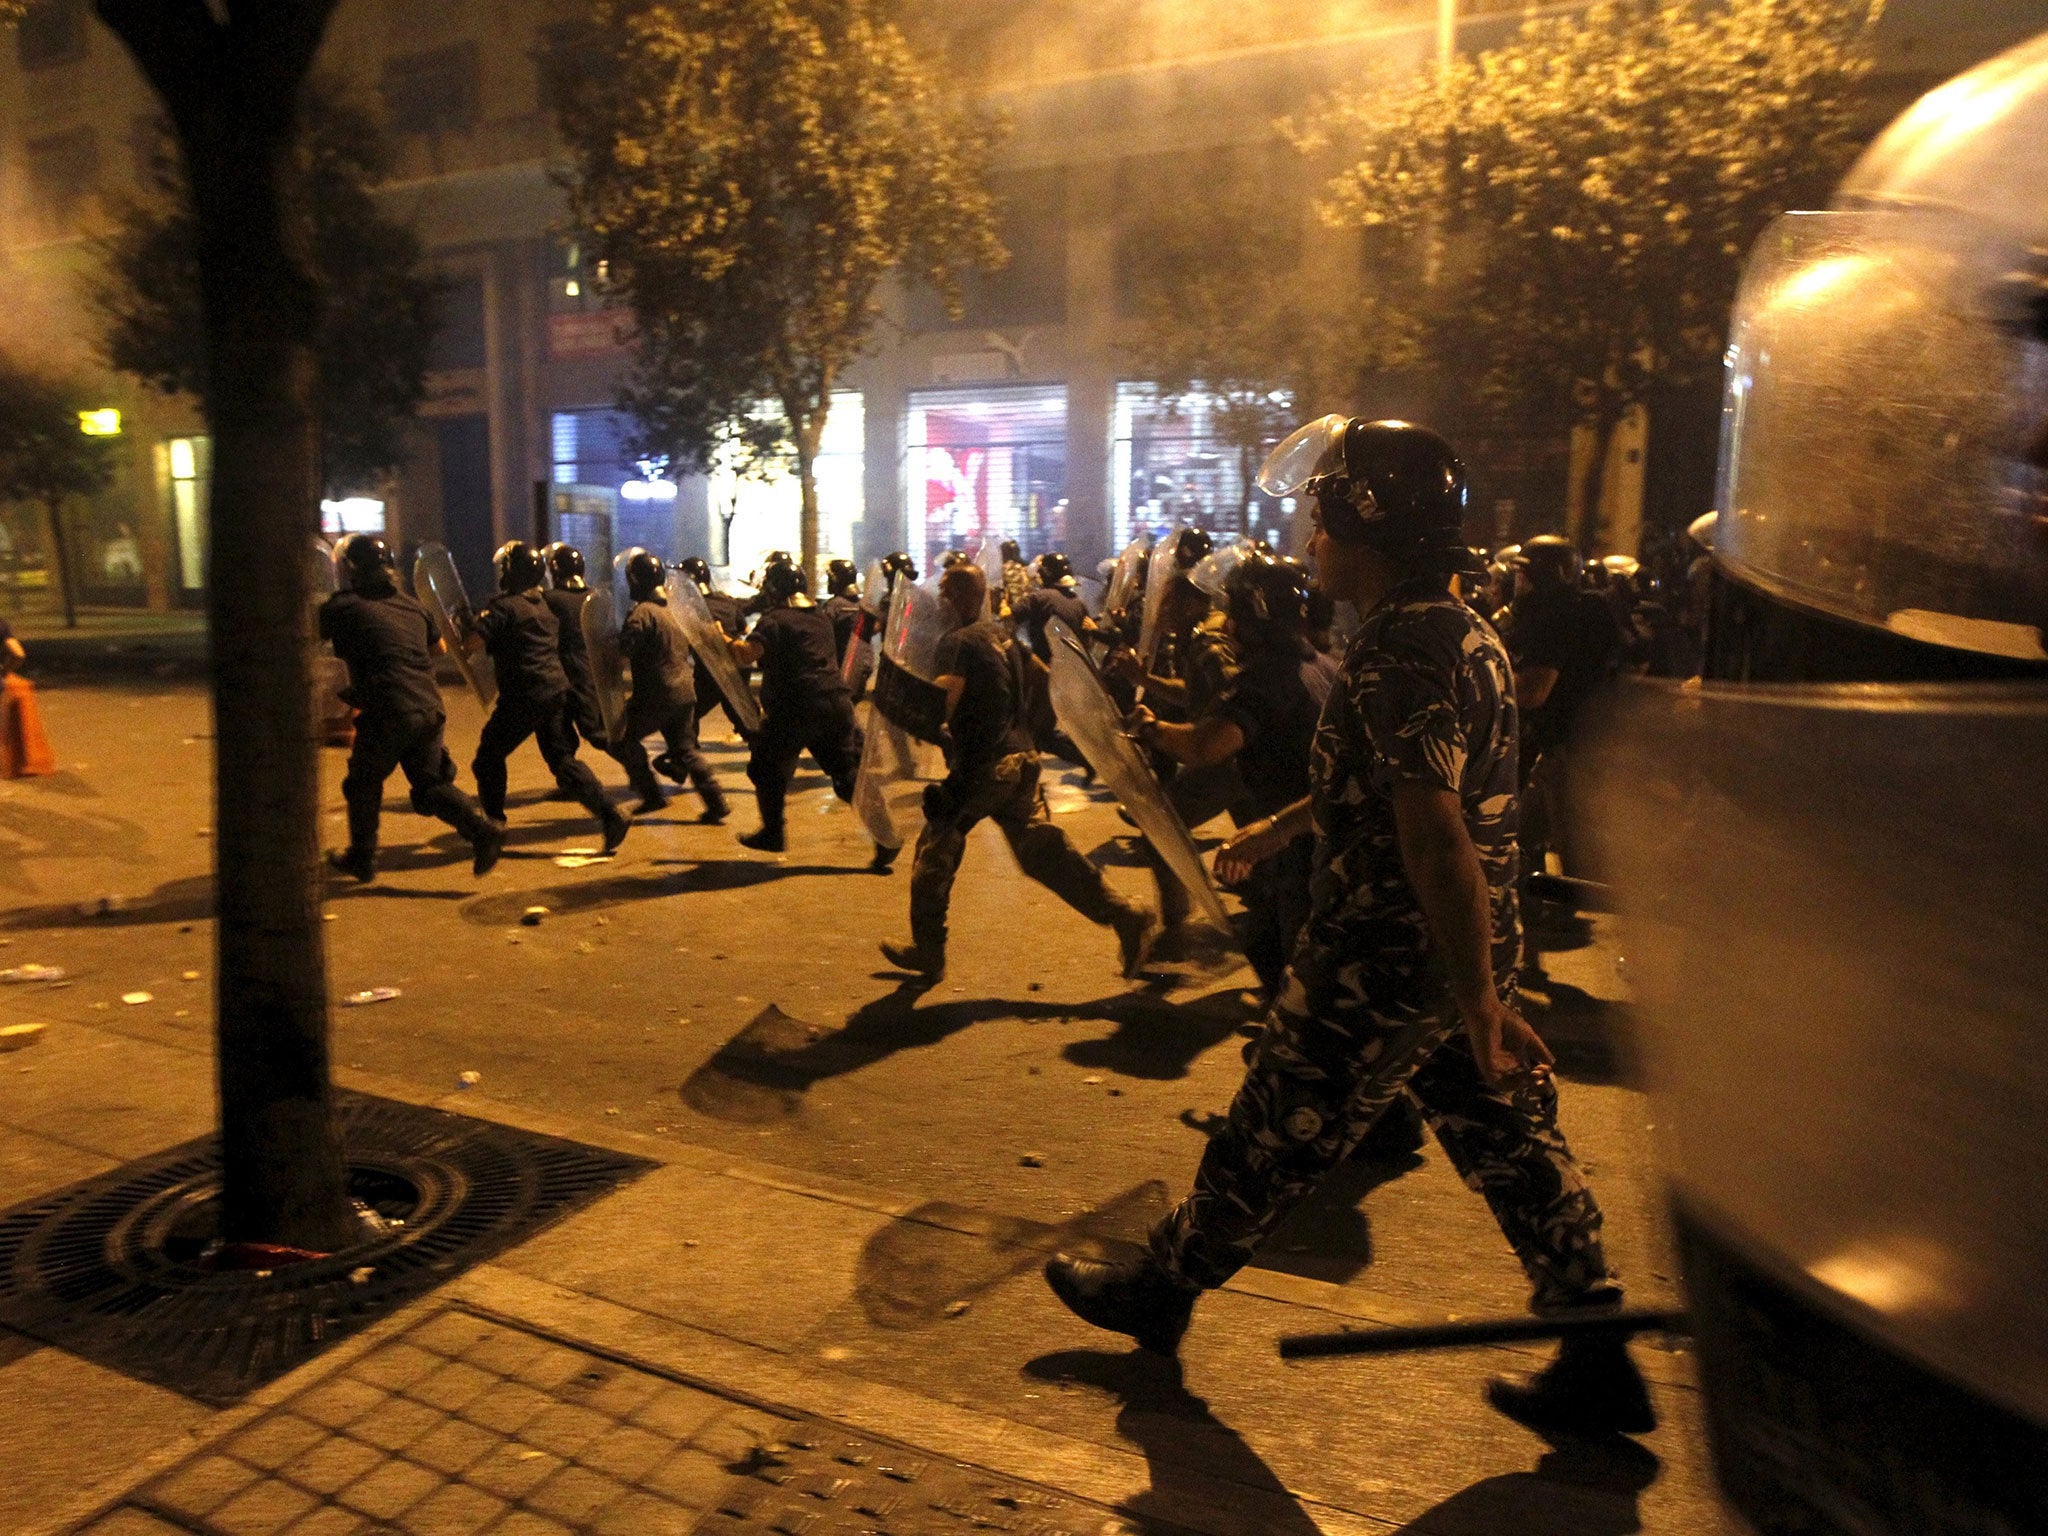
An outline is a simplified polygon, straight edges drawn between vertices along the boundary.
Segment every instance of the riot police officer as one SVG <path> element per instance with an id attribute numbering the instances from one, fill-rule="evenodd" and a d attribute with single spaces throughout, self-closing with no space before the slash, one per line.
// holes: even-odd
<path id="1" fill-rule="evenodd" d="M 865 613 L 859 599 L 859 573 L 851 560 L 835 557 L 828 563 L 826 580 L 828 596 L 820 607 L 832 623 L 842 676 L 846 679 L 852 697 L 857 699 L 865 688 L 872 665 L 862 644 L 865 630 Z"/>
<path id="2" fill-rule="evenodd" d="M 690 782 L 705 803 L 700 821 L 718 825 L 729 815 L 729 804 L 711 765 L 699 746 L 694 666 L 686 636 L 669 609 L 665 589 L 668 571 L 659 557 L 641 548 L 628 556 L 625 571 L 632 608 L 620 627 L 620 652 L 631 671 L 631 689 L 614 753 L 640 797 L 638 811 L 649 814 L 666 808 L 667 801 L 655 776 L 656 768 L 676 782 Z M 650 764 L 643 740 L 650 734 L 660 734 L 666 750 Z"/>
<path id="3" fill-rule="evenodd" d="M 839 670 L 839 654 L 831 619 L 810 599 L 801 570 L 793 562 L 767 565 L 758 599 L 764 610 L 746 640 L 732 642 L 736 657 L 761 669 L 762 728 L 752 744 L 747 776 L 755 786 L 762 826 L 738 841 L 760 851 L 781 852 L 785 846 L 785 800 L 799 757 L 806 751 L 830 779 L 838 798 L 851 802 L 860 757 L 861 743 L 846 682 Z"/>
<path id="4" fill-rule="evenodd" d="M 560 541 L 547 545 L 542 553 L 550 581 L 543 595 L 557 622 L 559 653 L 570 691 L 564 716 L 573 733 L 583 741 L 603 749 L 607 743 L 582 624 L 582 609 L 588 598 L 585 557 L 578 548 Z M 575 798 L 565 785 L 557 790 L 557 798 Z"/>
<path id="5" fill-rule="evenodd" d="M 1125 975 L 1137 975 L 1159 929 L 1153 913 L 1111 891 L 1100 872 L 1052 821 L 1040 783 L 1040 764 L 1020 718 L 1027 656 L 1000 621 L 987 617 L 987 573 L 970 561 L 945 570 L 939 593 L 955 628 L 940 640 L 934 666 L 949 729 L 946 747 L 948 777 L 925 791 L 926 822 L 917 842 L 911 882 L 911 943 L 880 946 L 890 963 L 934 982 L 945 973 L 949 896 L 973 826 L 991 819 L 1003 833 L 1024 872 L 1091 920 L 1117 932 Z"/>
<path id="6" fill-rule="evenodd" d="M 577 743 L 567 721 L 570 684 L 562 664 L 558 622 L 542 591 L 544 571 L 540 558 L 526 542 L 513 539 L 493 554 L 499 590 L 474 619 L 467 644 L 483 647 L 490 654 L 498 684 L 497 702 L 481 733 L 473 768 L 484 813 L 500 823 L 504 820 L 509 755 L 531 736 L 557 781 L 600 822 L 606 852 L 616 850 L 631 825 L 609 801 L 592 770 L 576 758 Z"/>
<path id="7" fill-rule="evenodd" d="M 445 713 L 431 657 L 442 648 L 433 620 L 415 598 L 398 588 L 393 554 L 382 538 L 351 533 L 340 540 L 333 553 L 339 588 L 319 609 L 317 628 L 349 670 L 348 702 L 360 711 L 343 788 L 350 832 L 349 848 L 328 853 L 329 864 L 363 882 L 374 878 L 383 787 L 394 767 L 405 771 L 415 811 L 447 822 L 472 844 L 474 873 L 480 877 L 497 863 L 505 836 L 456 785 L 456 768 L 443 740 Z"/>
<path id="8" fill-rule="evenodd" d="M 1057 618 L 1076 636 L 1093 635 L 1096 626 L 1080 593 L 1070 560 L 1064 553 L 1055 551 L 1042 556 L 1038 564 L 1040 585 L 1028 589 L 1011 604 L 1011 616 L 1021 637 L 1028 631 L 1030 650 L 1042 662 L 1050 664 L 1051 654 L 1047 633 L 1048 621 Z"/>
<path id="9" fill-rule="evenodd" d="M 1511 667 L 1497 636 L 1449 588 L 1469 560 L 1460 529 L 1466 501 L 1465 471 L 1448 442 L 1419 425 L 1324 418 L 1280 446 L 1261 475 L 1265 490 L 1314 498 L 1316 531 L 1310 548 L 1326 588 L 1364 613 L 1315 737 L 1311 796 L 1240 833 L 1220 858 L 1226 875 L 1260 863 L 1312 830 L 1316 840 L 1312 912 L 1222 1131 L 1208 1144 L 1191 1194 L 1155 1227 L 1144 1258 L 1111 1264 L 1056 1255 L 1045 1272 L 1058 1297 L 1082 1318 L 1167 1353 L 1176 1349 L 1199 1294 L 1226 1281 L 1402 1091 L 1412 1092 L 1466 1183 L 1483 1193 L 1530 1278 L 1539 1311 L 1613 1307 L 1622 1297 L 1600 1244 L 1601 1215 L 1558 1126 L 1548 1050 L 1515 1008 L 1518 922 L 1515 892 L 1516 718 Z M 1529 1385 L 1494 1384 L 1495 1405 L 1535 1425 L 1642 1432 L 1656 1420 L 1621 1336 L 1575 1333 L 1549 1371 Z"/>

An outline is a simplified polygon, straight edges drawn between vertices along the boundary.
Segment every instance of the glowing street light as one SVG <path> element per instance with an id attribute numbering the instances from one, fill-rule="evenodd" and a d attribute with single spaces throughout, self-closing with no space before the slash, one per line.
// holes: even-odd
<path id="1" fill-rule="evenodd" d="M 85 435 L 95 437 L 118 437 L 122 431 L 122 415 L 117 408 L 108 407 L 78 412 L 80 431 Z"/>

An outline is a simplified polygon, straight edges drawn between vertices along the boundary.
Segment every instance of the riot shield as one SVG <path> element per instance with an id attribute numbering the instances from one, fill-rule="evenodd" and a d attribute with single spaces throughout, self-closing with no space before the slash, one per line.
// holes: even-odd
<path id="1" fill-rule="evenodd" d="M 761 717 L 751 689 L 741 674 L 722 629 L 718 626 L 694 581 L 679 572 L 672 572 L 666 586 L 669 609 L 680 625 L 694 655 L 730 705 L 742 730 L 750 735 L 760 729 Z"/>
<path id="2" fill-rule="evenodd" d="M 1122 610 L 1139 592 L 1140 573 L 1151 545 L 1150 535 L 1139 534 L 1122 552 L 1118 559 L 1103 600 L 1102 613 L 1113 614 Z"/>
<path id="3" fill-rule="evenodd" d="M 1061 728 L 1078 746 L 1096 773 L 1111 790 L 1203 914 L 1226 933 L 1231 931 L 1228 916 L 1192 838 L 1141 751 L 1124 730 L 1120 714 L 1072 631 L 1055 618 L 1046 626 L 1052 652 L 1050 695 Z"/>
<path id="4" fill-rule="evenodd" d="M 1092 615 L 1098 617 L 1104 613 L 1104 584 L 1092 578 L 1083 577 L 1076 580 L 1076 591 Z"/>
<path id="5" fill-rule="evenodd" d="M 944 758 L 937 747 L 918 741 L 877 707 L 869 713 L 853 806 L 878 848 L 899 849 L 905 841 L 905 830 L 921 816 L 922 785 L 945 777 Z M 885 659 L 893 669 L 917 681 L 927 681 L 932 674 L 937 644 L 948 626 L 934 586 L 920 586 L 900 577 L 891 596 L 888 618 L 878 641 L 878 659 Z"/>
<path id="6" fill-rule="evenodd" d="M 627 697 L 625 667 L 620 646 L 620 622 L 613 597 L 607 589 L 590 590 L 581 609 L 580 620 L 601 720 L 609 744 L 618 745 L 623 724 Z"/>
<path id="7" fill-rule="evenodd" d="M 889 581 L 881 560 L 870 561 L 863 581 L 860 596 L 860 603 L 863 609 L 878 619 L 886 618 L 889 589 Z"/>
<path id="8" fill-rule="evenodd" d="M 473 657 L 466 653 L 464 642 L 474 613 L 452 558 L 444 546 L 432 541 L 421 546 L 412 574 L 416 596 L 429 611 L 465 679 L 487 710 L 494 706 L 497 693 L 495 678 L 488 659 L 480 654 Z"/>
<path id="9" fill-rule="evenodd" d="M 1240 536 L 1231 543 L 1215 549 L 1196 564 L 1189 572 L 1189 579 L 1214 602 L 1223 601 L 1229 576 L 1254 552 L 1250 538 Z"/>
<path id="10" fill-rule="evenodd" d="M 1189 530 L 1182 528 L 1162 539 L 1152 551 L 1144 597 L 1139 641 L 1137 654 L 1142 665 L 1149 671 L 1156 667 L 1156 651 L 1159 641 L 1160 618 L 1167 590 L 1178 573 L 1176 554 L 1182 535 Z"/>
<path id="11" fill-rule="evenodd" d="M 975 561 L 984 573 L 988 586 L 988 617 L 995 618 L 1001 616 L 1004 593 L 1004 564 L 999 540 L 991 538 L 985 540 L 977 552 Z"/>

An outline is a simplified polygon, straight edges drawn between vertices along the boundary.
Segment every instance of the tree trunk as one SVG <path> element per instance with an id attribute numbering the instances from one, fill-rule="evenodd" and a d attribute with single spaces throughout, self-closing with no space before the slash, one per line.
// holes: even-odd
<path id="1" fill-rule="evenodd" d="M 801 500 L 800 525 L 800 561 L 810 591 L 820 590 L 819 510 L 815 472 L 828 406 L 822 405 L 807 415 L 792 430 L 797 460 Z"/>
<path id="2" fill-rule="evenodd" d="M 61 498 L 52 498 L 45 503 L 53 561 L 56 568 L 65 628 L 77 628 L 76 597 L 76 583 L 70 551 L 61 511 Z"/>
<path id="3" fill-rule="evenodd" d="M 217 1067 L 223 1157 L 222 1238 L 325 1252 L 359 1239 L 333 1116 L 318 850 L 319 816 L 306 541 L 318 525 L 315 333 L 320 301 L 305 254 L 303 224 L 287 213 L 297 156 L 297 102 L 337 0 L 280 0 L 223 7 L 194 0 L 95 0 L 100 17 L 120 36 L 170 112 L 185 161 L 196 229 L 207 364 L 206 412 L 214 443 L 209 517 L 212 698 L 216 737 Z"/>

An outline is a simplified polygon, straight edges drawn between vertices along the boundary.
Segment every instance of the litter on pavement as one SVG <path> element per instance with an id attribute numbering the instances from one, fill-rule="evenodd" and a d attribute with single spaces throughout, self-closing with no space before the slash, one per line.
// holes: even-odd
<path id="1" fill-rule="evenodd" d="M 394 987 L 376 987 L 349 994 L 341 1000 L 345 1006 L 361 1006 L 393 1000 L 402 996 L 401 990 Z"/>
<path id="2" fill-rule="evenodd" d="M 62 968 L 37 964 L 29 964 L 0 971 L 0 983 L 19 984 L 62 981 L 68 975 Z"/>

